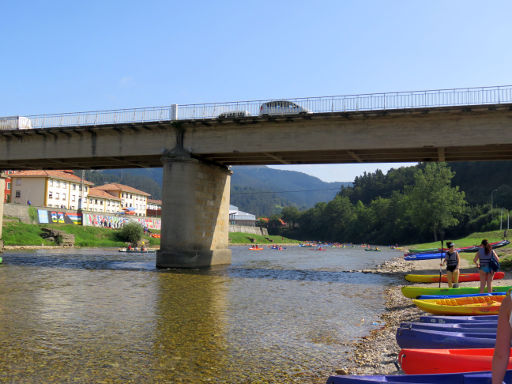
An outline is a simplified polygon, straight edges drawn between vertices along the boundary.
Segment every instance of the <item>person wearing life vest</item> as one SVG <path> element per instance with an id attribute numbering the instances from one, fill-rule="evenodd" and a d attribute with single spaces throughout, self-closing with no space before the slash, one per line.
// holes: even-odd
<path id="1" fill-rule="evenodd" d="M 455 244 L 452 242 L 448 242 L 447 245 L 449 249 L 445 254 L 445 257 L 440 265 L 443 266 L 446 262 L 446 268 L 447 280 L 449 288 L 458 287 L 459 277 L 459 273 L 460 257 L 458 252 L 454 248 Z"/>

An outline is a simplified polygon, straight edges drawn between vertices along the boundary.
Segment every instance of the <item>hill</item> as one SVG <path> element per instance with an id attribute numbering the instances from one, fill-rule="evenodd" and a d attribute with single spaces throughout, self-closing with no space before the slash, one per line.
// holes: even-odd
<path id="1" fill-rule="evenodd" d="M 332 199 L 341 188 L 352 185 L 352 182 L 334 182 L 330 183 L 324 182 L 317 178 L 300 172 L 279 170 L 274 169 L 263 166 L 238 166 L 232 168 L 233 174 L 231 181 L 231 204 L 238 206 L 240 210 L 251 212 L 258 216 L 267 216 L 279 212 L 283 206 L 295 206 L 300 209 L 312 208 L 317 202 L 326 202 Z M 151 194 L 153 199 L 161 199 L 162 173 L 162 168 L 137 168 L 133 169 L 119 169 L 86 171 L 86 179 L 93 182 L 97 185 L 113 182 L 122 183 L 147 192 Z"/>

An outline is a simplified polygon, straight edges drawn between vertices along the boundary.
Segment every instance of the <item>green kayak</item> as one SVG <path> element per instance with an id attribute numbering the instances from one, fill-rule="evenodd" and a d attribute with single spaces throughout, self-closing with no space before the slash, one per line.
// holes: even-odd
<path id="1" fill-rule="evenodd" d="M 3 258 L 1 256 L 0 258 L 0 263 L 4 262 L 3 261 Z"/>
<path id="2" fill-rule="evenodd" d="M 403 296 L 414 299 L 421 295 L 447 295 L 470 294 L 479 293 L 479 287 L 469 287 L 447 288 L 430 287 L 412 286 L 403 286 L 402 289 Z M 512 286 L 493 286 L 493 292 L 505 292 L 512 288 Z"/>

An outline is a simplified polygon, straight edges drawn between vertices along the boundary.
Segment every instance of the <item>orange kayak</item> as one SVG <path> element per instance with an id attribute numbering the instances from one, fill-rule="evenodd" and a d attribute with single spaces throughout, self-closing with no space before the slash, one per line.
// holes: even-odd
<path id="1" fill-rule="evenodd" d="M 476 348 L 472 349 L 401 349 L 398 359 L 402 369 L 407 374 L 428 374 L 453 373 L 475 371 L 490 371 L 492 368 L 492 361 L 494 348 Z M 507 369 L 512 369 L 512 357 L 510 357 Z"/>
<path id="2" fill-rule="evenodd" d="M 483 315 L 498 314 L 502 301 L 505 297 L 505 295 L 501 296 L 480 296 L 462 297 L 443 299 L 413 300 L 413 303 L 419 308 L 427 312 L 438 315 Z"/>
<path id="3" fill-rule="evenodd" d="M 407 281 L 421 283 L 432 283 L 439 282 L 439 274 L 435 275 L 408 274 L 404 276 Z M 459 275 L 459 282 L 479 281 L 480 278 L 479 273 L 463 273 Z M 496 280 L 504 278 L 504 272 L 499 271 L 495 273 L 493 279 Z M 447 283 L 447 277 L 444 273 L 441 278 L 441 282 Z"/>
<path id="4" fill-rule="evenodd" d="M 263 248 L 249 247 L 251 248 L 247 248 L 250 250 L 257 251 L 263 250 Z"/>

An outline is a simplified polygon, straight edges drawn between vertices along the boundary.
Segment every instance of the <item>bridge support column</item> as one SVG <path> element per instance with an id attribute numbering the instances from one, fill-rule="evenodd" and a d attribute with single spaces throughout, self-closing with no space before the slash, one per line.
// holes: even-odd
<path id="1" fill-rule="evenodd" d="M 3 218 L 4 203 L 5 183 L 5 179 L 1 177 L 3 176 L 0 174 L 0 253 L 2 253 L 3 247 L 3 239 L 2 234 Z"/>
<path id="2" fill-rule="evenodd" d="M 163 183 L 161 245 L 156 257 L 156 266 L 162 268 L 194 268 L 231 263 L 231 252 L 228 248 L 230 185 L 231 171 L 224 167 L 205 163 L 190 157 L 188 153 L 181 151 L 178 155 L 171 153 L 163 157 Z"/>

